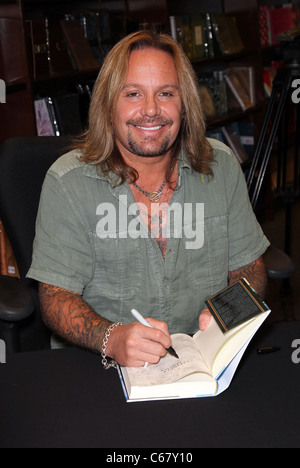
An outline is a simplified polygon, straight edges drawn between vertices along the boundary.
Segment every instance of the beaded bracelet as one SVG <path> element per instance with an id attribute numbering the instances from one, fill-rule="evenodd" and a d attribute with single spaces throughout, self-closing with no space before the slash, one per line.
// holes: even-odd
<path id="1" fill-rule="evenodd" d="M 111 368 L 117 368 L 117 364 L 116 361 L 112 360 L 108 362 L 106 354 L 106 349 L 110 336 L 112 332 L 116 327 L 124 325 L 120 322 L 116 322 L 118 323 L 114 323 L 110 326 L 108 328 L 106 331 L 103 341 L 102 348 L 101 347 L 102 364 L 105 370 L 107 370 Z"/>

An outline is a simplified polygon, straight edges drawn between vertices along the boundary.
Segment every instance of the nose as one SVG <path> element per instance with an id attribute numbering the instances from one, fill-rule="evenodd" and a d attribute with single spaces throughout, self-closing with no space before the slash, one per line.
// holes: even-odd
<path id="1" fill-rule="evenodd" d="M 142 112 L 143 116 L 150 117 L 152 118 L 161 114 L 159 103 L 156 98 L 157 97 L 150 95 L 146 95 L 143 103 Z"/>

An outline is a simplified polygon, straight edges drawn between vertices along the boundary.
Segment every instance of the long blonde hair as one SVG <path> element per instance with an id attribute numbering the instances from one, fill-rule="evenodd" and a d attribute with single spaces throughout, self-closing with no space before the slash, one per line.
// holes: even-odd
<path id="1" fill-rule="evenodd" d="M 89 164 L 99 165 L 103 174 L 108 175 L 112 172 L 119 175 L 122 184 L 129 175 L 134 181 L 139 176 L 134 169 L 127 167 L 115 143 L 112 119 L 118 98 L 127 77 L 129 58 L 132 51 L 153 48 L 167 52 L 173 57 L 178 75 L 184 111 L 184 115 L 180 131 L 173 149 L 171 165 L 173 166 L 180 150 L 184 150 L 193 169 L 198 172 L 205 174 L 212 174 L 211 165 L 213 158 L 212 150 L 205 136 L 206 126 L 198 89 L 197 79 L 192 66 L 181 47 L 168 34 L 160 34 L 147 30 L 134 33 L 121 40 L 109 53 L 103 65 L 95 84 L 90 108 L 88 129 L 79 140 L 76 145 L 82 152 L 82 160 Z M 172 166 L 166 176 L 168 180 L 172 172 Z"/>

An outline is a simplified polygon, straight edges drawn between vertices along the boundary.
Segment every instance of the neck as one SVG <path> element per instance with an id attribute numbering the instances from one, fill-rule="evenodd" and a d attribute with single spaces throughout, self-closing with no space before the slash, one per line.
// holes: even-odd
<path id="1" fill-rule="evenodd" d="M 171 159 L 171 151 L 161 156 L 153 157 L 145 157 L 134 155 L 129 156 L 122 154 L 123 159 L 127 165 L 135 169 L 139 175 L 137 181 L 142 184 L 144 181 L 149 185 L 156 185 L 164 180 L 168 171 Z"/>

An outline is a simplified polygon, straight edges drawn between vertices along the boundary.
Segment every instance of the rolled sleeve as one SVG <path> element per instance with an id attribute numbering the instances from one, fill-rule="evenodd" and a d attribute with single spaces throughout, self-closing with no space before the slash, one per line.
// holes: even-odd
<path id="1" fill-rule="evenodd" d="M 88 231 L 68 194 L 61 181 L 54 173 L 48 172 L 43 187 L 36 224 L 36 234 L 33 249 L 32 264 L 27 276 L 40 282 L 53 285 L 82 295 L 86 284 L 92 278 L 93 263 Z"/>

